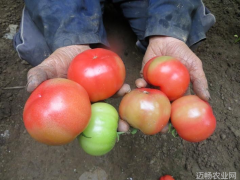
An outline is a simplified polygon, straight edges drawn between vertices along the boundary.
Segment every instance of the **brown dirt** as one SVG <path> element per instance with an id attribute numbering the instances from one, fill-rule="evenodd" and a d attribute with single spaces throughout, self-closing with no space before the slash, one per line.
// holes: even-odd
<path id="1" fill-rule="evenodd" d="M 76 141 L 64 146 L 52 147 L 41 144 L 33 140 L 26 131 L 23 124 L 22 115 L 24 105 L 29 95 L 24 89 L 4 90 L 5 87 L 21 86 L 26 84 L 26 75 L 31 66 L 19 59 L 17 54 L 13 49 L 11 40 L 2 39 L 9 24 L 19 24 L 23 5 L 21 0 L 0 0 L 0 7 L 0 120 L 0 180 L 77 180 L 86 171 L 93 171 L 99 168 L 103 169 L 108 175 L 108 180 L 157 180 L 162 174 L 171 174 L 178 180 L 196 180 L 196 172 L 236 172 L 238 180 L 240 179 L 240 97 L 240 43 L 234 43 L 234 34 L 240 35 L 240 0 L 217 0 L 204 2 L 215 15 L 218 23 L 207 33 L 208 39 L 202 43 L 196 53 L 202 60 L 209 84 L 211 96 L 211 103 L 218 122 L 215 133 L 206 141 L 199 143 L 190 143 L 177 138 L 173 138 L 170 134 L 149 136 L 144 135 L 140 132 L 134 135 L 123 135 L 112 151 L 103 157 L 93 157 L 85 154 Z M 143 55 L 135 49 L 135 37 L 126 23 L 117 17 L 113 18 L 106 19 L 106 28 L 111 42 L 118 42 L 118 52 L 124 60 L 127 70 L 127 82 L 135 89 L 134 82 L 139 76 L 139 72 Z M 117 108 L 121 98 L 107 100 Z"/>

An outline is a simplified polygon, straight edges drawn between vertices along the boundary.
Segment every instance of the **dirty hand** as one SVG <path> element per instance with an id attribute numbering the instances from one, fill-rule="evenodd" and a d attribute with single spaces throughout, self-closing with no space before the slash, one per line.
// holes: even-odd
<path id="1" fill-rule="evenodd" d="M 80 53 L 91 48 L 87 45 L 73 45 L 71 46 L 63 47 L 58 49 L 53 53 L 39 65 L 29 70 L 27 77 L 28 78 L 27 89 L 28 92 L 31 92 L 44 81 L 48 79 L 60 77 L 62 78 L 66 78 L 67 74 L 68 68 L 73 58 Z M 129 85 L 128 84 L 124 84 L 120 90 L 115 94 L 118 96 L 122 96 L 127 92 L 131 90 Z M 120 125 L 120 130 L 121 128 L 124 132 L 128 131 L 129 127 L 121 125 L 121 122 Z"/>
<path id="2" fill-rule="evenodd" d="M 87 45 L 73 45 L 71 46 L 63 47 L 58 49 L 55 51 L 46 59 L 40 64 L 37 66 L 30 69 L 27 75 L 27 81 L 28 79 L 27 88 L 27 92 L 31 92 L 37 87 L 44 81 L 48 79 L 60 77 L 62 78 L 66 78 L 67 76 L 67 71 L 70 63 L 75 56 L 80 53 L 91 48 Z"/>
<path id="3" fill-rule="evenodd" d="M 89 45 L 70 45 L 72 46 L 68 46 L 60 48 L 55 51 L 46 59 L 40 64 L 37 66 L 29 70 L 27 77 L 28 78 L 27 89 L 28 92 L 31 92 L 39 85 L 44 81 L 48 79 L 60 77 L 62 78 L 66 78 L 67 76 L 68 67 L 75 56 L 84 51 L 90 49 Z M 117 93 L 118 96 L 121 96 L 130 91 L 130 87 L 128 84 L 124 84 L 120 90 Z"/>
<path id="4" fill-rule="evenodd" d="M 208 86 L 206 77 L 202 67 L 202 63 L 200 59 L 193 53 L 185 43 L 175 38 L 162 36 L 154 36 L 149 39 L 149 44 L 142 63 L 141 77 L 144 65 L 152 58 L 156 56 L 171 56 L 176 58 L 180 60 L 187 68 L 190 74 L 191 81 L 193 86 L 193 89 L 197 96 L 198 96 L 202 99 L 208 101 L 210 97 L 210 95 L 208 91 Z M 142 78 L 138 78 L 135 83 L 138 88 L 144 87 L 148 86 L 147 85 L 146 81 Z M 190 90 L 188 88 L 188 94 L 190 94 Z"/>

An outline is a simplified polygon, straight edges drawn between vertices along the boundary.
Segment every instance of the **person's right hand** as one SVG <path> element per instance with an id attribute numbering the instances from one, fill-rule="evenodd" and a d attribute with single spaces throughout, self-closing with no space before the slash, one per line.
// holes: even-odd
<path id="1" fill-rule="evenodd" d="M 194 91 L 197 96 L 206 101 L 208 101 L 210 97 L 210 94 L 208 90 L 208 85 L 206 77 L 204 71 L 203 72 L 202 62 L 191 50 L 184 42 L 172 37 L 162 36 L 154 36 L 149 38 L 149 44 L 146 52 L 143 59 L 141 72 L 140 72 L 142 77 L 142 75 L 143 69 L 146 63 L 152 58 L 156 56 L 169 56 L 177 58 L 181 62 L 186 66 L 189 72 L 193 88 Z M 147 86 L 147 82 L 142 78 L 138 78 L 135 83 L 138 88 L 145 87 Z M 189 87 L 187 93 L 185 94 L 190 94 L 190 89 Z"/>
<path id="2" fill-rule="evenodd" d="M 48 79 L 55 78 L 66 78 L 68 69 L 69 66 L 74 57 L 83 52 L 89 49 L 90 49 L 89 45 L 73 45 L 64 47 L 58 49 L 54 52 L 46 59 L 40 64 L 37 66 L 29 70 L 27 77 L 28 81 L 27 86 L 27 92 L 31 92 L 37 87 L 44 81 Z M 116 93 L 116 96 L 122 96 L 131 90 L 129 85 L 127 84 L 123 84 L 122 88 Z"/>
<path id="3" fill-rule="evenodd" d="M 39 65 L 29 70 L 27 77 L 28 77 L 27 90 L 29 92 L 31 92 L 36 88 L 44 81 L 48 79 L 60 77 L 62 78 L 66 78 L 68 69 L 69 66 L 74 57 L 83 52 L 91 48 L 87 45 L 73 45 L 71 46 L 63 47 L 58 49 L 46 59 Z M 123 85 L 120 90 L 116 93 L 116 96 L 122 96 L 128 92 L 132 91 L 131 90 L 130 86 L 127 84 L 123 84 Z M 129 129 L 129 125 L 125 123 L 123 123 L 120 119 L 119 124 L 119 126 L 122 131 L 127 132 Z"/>
<path id="4" fill-rule="evenodd" d="M 140 71 L 141 77 L 142 75 L 144 66 L 150 59 L 156 56 L 170 56 L 178 58 L 184 65 L 188 68 L 193 86 L 194 92 L 201 98 L 206 101 L 208 101 L 210 97 L 209 91 L 208 90 L 208 86 L 206 77 L 202 67 L 202 63 L 200 59 L 193 53 L 185 43 L 177 39 L 171 37 L 161 36 L 154 36 L 149 38 L 149 44 L 146 52 L 143 59 L 141 73 Z M 148 85 L 146 81 L 142 78 L 136 79 L 135 83 L 138 88 L 142 88 L 147 86 Z M 119 125 L 119 131 L 123 131 L 127 129 L 126 127 L 129 127 L 129 125 L 126 121 L 122 120 L 120 120 Z M 164 133 L 168 131 L 168 125 L 163 128 L 161 132 Z M 189 87 L 187 93 L 185 94 L 190 94 L 190 89 Z M 125 127 L 122 130 L 121 127 Z"/>
<path id="5" fill-rule="evenodd" d="M 90 49 L 89 45 L 71 45 L 73 46 L 68 46 L 60 48 L 55 51 L 46 59 L 40 64 L 37 66 L 29 70 L 27 77 L 28 82 L 27 85 L 27 92 L 31 92 L 37 87 L 44 81 L 48 79 L 60 77 L 62 78 L 66 78 L 67 76 L 68 66 L 69 68 L 70 63 L 75 56 L 84 51 Z"/>

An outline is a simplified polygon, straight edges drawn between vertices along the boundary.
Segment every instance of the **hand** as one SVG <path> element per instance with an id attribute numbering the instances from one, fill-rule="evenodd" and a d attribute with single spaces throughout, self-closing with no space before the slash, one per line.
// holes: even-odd
<path id="1" fill-rule="evenodd" d="M 191 81 L 193 86 L 193 89 L 197 96 L 198 96 L 202 99 L 208 101 L 210 97 L 210 95 L 208 89 L 207 78 L 206 80 L 205 74 L 202 67 L 202 63 L 200 59 L 193 53 L 185 43 L 175 38 L 162 36 L 154 36 L 149 39 L 149 44 L 142 63 L 141 75 L 142 77 L 142 73 L 144 65 L 152 58 L 156 56 L 171 56 L 176 58 L 180 60 L 187 68 L 190 74 Z M 147 82 L 142 78 L 138 79 L 137 79 L 135 83 L 138 88 L 145 87 L 147 86 Z M 190 94 L 190 89 L 186 92 L 186 94 Z"/>
<path id="2" fill-rule="evenodd" d="M 31 92 L 44 81 L 48 79 L 60 77 L 62 78 L 66 78 L 68 69 L 69 66 L 74 57 L 83 52 L 86 50 L 90 49 L 89 45 L 73 45 L 71 46 L 63 47 L 58 49 L 46 59 L 39 65 L 29 70 L 27 77 L 28 77 L 27 90 L 29 92 Z M 127 92 L 131 90 L 129 85 L 128 84 L 124 84 L 120 90 L 115 94 L 118 96 L 122 96 Z"/>
<path id="3" fill-rule="evenodd" d="M 60 77 L 62 78 L 66 78 L 67 76 L 67 71 L 70 64 L 70 63 L 75 56 L 84 51 L 89 49 L 91 48 L 87 45 L 74 45 L 70 46 L 64 47 L 58 49 L 55 51 L 46 59 L 40 64 L 37 66 L 29 70 L 27 77 L 28 81 L 27 86 L 27 92 L 31 92 L 44 81 L 48 79 Z"/>
<path id="4" fill-rule="evenodd" d="M 39 65 L 29 70 L 27 77 L 28 77 L 27 90 L 29 92 L 31 92 L 44 81 L 48 79 L 60 77 L 62 78 L 66 78 L 67 74 L 68 68 L 73 58 L 80 53 L 91 48 L 87 45 L 73 45 L 71 46 L 63 47 L 58 49 L 46 59 Z M 131 91 L 130 87 L 128 84 L 124 84 L 120 90 L 116 93 L 116 96 L 122 96 L 126 93 Z M 124 126 L 120 125 L 120 130 L 121 128 L 124 132 L 128 131 L 129 127 L 130 126 Z"/>

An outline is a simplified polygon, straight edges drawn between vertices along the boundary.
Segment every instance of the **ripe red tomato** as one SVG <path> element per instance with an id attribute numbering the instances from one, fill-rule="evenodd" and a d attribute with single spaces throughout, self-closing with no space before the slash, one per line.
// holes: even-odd
<path id="1" fill-rule="evenodd" d="M 30 135 L 39 142 L 44 143 L 50 145 L 60 145 L 68 143 L 74 139 L 86 128 L 90 119 L 91 113 L 91 104 L 87 93 L 85 89 L 78 84 L 72 81 L 65 79 L 57 78 L 48 80 L 39 85 L 30 96 L 27 101 L 24 108 L 23 117 L 24 123 L 27 130 Z"/>
<path id="2" fill-rule="evenodd" d="M 155 57 L 148 61 L 144 67 L 143 72 L 144 79 L 150 84 L 155 86 L 159 86 L 161 91 L 166 94 L 168 98 L 172 101 L 182 96 L 186 91 L 188 87 L 190 82 L 190 78 L 189 73 L 187 69 L 180 61 L 175 58 L 167 56 L 162 56 L 160 57 Z"/>
<path id="3" fill-rule="evenodd" d="M 133 127 L 141 130 L 144 134 L 151 135 L 155 134 L 161 131 L 165 127 L 169 120 L 170 116 L 171 107 L 170 102 L 164 93 L 159 90 L 155 89 L 143 88 L 135 89 L 129 93 L 124 96 L 120 103 L 119 110 L 119 114 L 121 118 L 129 123 Z"/>
<path id="4" fill-rule="evenodd" d="M 175 179 L 171 176 L 169 175 L 165 175 L 163 176 L 158 180 L 173 180 Z"/>
<path id="5" fill-rule="evenodd" d="M 173 126 L 176 130 L 179 136 L 184 139 L 191 142 L 198 142 L 202 141 L 206 139 L 213 134 L 214 131 L 216 127 L 216 120 L 211 107 L 209 104 L 198 97 L 194 95 L 188 95 L 190 96 L 185 96 L 180 98 L 176 100 L 172 103 L 171 114 L 171 122 Z"/>
<path id="6" fill-rule="evenodd" d="M 99 48 L 95 49 L 92 49 L 85 51 L 74 58 L 69 67 L 68 74 L 68 78 L 78 83 L 84 87 L 87 91 L 89 95 L 91 101 L 94 102 L 106 99 L 110 97 L 116 93 L 120 89 L 124 82 L 125 78 L 125 67 L 120 57 L 115 53 L 111 51 Z"/>

